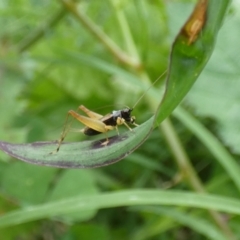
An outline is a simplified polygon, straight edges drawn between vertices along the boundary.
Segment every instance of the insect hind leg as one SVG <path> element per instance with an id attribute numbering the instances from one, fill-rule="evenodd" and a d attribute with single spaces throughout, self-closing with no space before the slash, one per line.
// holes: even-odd
<path id="1" fill-rule="evenodd" d="M 109 139 L 107 133 L 105 133 L 106 139 L 105 141 L 100 144 L 103 146 L 107 146 L 109 142 Z"/>
<path id="2" fill-rule="evenodd" d="M 67 114 L 63 129 L 63 130 L 58 141 L 57 142 L 58 144 L 56 150 L 55 150 L 51 152 L 50 153 L 50 154 L 54 154 L 58 152 L 62 144 L 62 143 L 67 135 L 69 133 L 73 118 L 72 120 L 71 118 L 71 121 L 68 125 L 69 120 L 69 116 L 72 116 L 71 111 L 71 109 Z"/>
<path id="3" fill-rule="evenodd" d="M 103 117 L 103 116 L 97 113 L 90 110 L 83 105 L 80 105 L 78 108 L 78 110 L 82 110 L 86 115 L 93 119 L 99 119 Z"/>

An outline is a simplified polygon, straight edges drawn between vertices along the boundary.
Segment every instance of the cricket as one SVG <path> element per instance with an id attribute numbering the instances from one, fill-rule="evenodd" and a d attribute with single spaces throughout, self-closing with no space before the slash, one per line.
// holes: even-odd
<path id="1" fill-rule="evenodd" d="M 70 116 L 75 119 L 82 123 L 85 127 L 79 130 L 74 130 L 74 132 L 80 132 L 88 136 L 92 136 L 100 134 L 105 134 L 106 140 L 100 145 L 107 146 L 109 142 L 107 132 L 112 130 L 116 130 L 116 131 L 119 136 L 118 126 L 125 125 L 130 131 L 134 131 L 129 125 L 138 126 L 135 122 L 135 117 L 131 115 L 132 111 L 148 91 L 166 72 L 166 70 L 160 77 L 155 80 L 152 84 L 140 97 L 137 101 L 132 108 L 126 107 L 121 110 L 114 110 L 110 113 L 104 116 L 88 109 L 83 105 L 79 105 L 78 109 L 85 113 L 88 116 L 80 115 L 77 111 L 71 110 L 68 111 L 65 124 L 64 125 L 62 133 L 58 141 L 58 145 L 55 151 L 54 151 L 49 154 L 53 154 L 58 152 L 65 138 L 70 131 L 67 124 Z"/>

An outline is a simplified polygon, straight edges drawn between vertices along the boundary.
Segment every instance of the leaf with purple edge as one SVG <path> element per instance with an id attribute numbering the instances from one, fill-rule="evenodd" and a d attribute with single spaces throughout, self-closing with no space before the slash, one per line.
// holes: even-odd
<path id="1" fill-rule="evenodd" d="M 203 10 L 201 5 L 201 11 L 204 16 L 200 16 L 202 22 L 195 32 L 193 25 L 199 19 L 199 14 L 195 15 L 193 14 L 184 26 L 177 37 L 172 47 L 165 93 L 163 98 L 154 116 L 138 127 L 132 132 L 128 131 L 120 135 L 110 138 L 110 143 L 106 146 L 102 146 L 100 141 L 85 141 L 73 143 L 64 143 L 57 154 L 48 154 L 56 148 L 56 143 L 52 142 L 39 142 L 27 144 L 16 144 L 0 142 L 0 149 L 12 156 L 21 160 L 34 164 L 57 167 L 70 168 L 93 168 L 108 165 L 116 162 L 124 158 L 142 144 L 148 137 L 154 125 L 158 124 L 171 114 L 187 93 L 203 69 L 211 55 L 214 46 L 218 31 L 221 25 L 228 6 L 230 2 L 225 0 L 214 0 L 210 1 L 199 1 L 206 3 Z M 193 16 L 197 16 L 195 20 Z"/>

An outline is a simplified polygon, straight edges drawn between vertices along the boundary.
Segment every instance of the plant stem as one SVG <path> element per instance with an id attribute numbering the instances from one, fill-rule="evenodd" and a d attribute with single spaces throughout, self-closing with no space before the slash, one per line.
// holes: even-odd
<path id="1" fill-rule="evenodd" d="M 65 9 L 61 8 L 58 12 L 53 15 L 46 23 L 42 24 L 35 30 L 31 33 L 24 39 L 20 42 L 18 48 L 17 48 L 19 52 L 22 52 L 26 50 L 32 46 L 39 40 L 41 39 L 41 38 L 47 30 L 51 28 L 55 25 L 64 17 L 66 13 Z"/>
<path id="2" fill-rule="evenodd" d="M 128 54 L 136 58 L 139 62 L 141 61 L 135 44 L 133 40 L 133 38 L 127 21 L 124 14 L 123 9 L 119 1 L 117 0 L 110 0 L 114 8 L 116 16 L 117 19 L 124 39 Z"/>
<path id="3" fill-rule="evenodd" d="M 74 15 L 77 20 L 81 22 L 83 26 L 105 46 L 109 51 L 114 56 L 122 63 L 135 69 L 136 69 L 140 68 L 140 64 L 138 60 L 128 55 L 118 47 L 113 40 L 106 35 L 89 17 L 80 10 L 77 8 L 77 4 L 70 0 L 62 0 L 63 6 L 70 12 Z"/>
<path id="4" fill-rule="evenodd" d="M 226 171 L 233 181 L 240 192 L 240 178 L 239 180 L 240 172 L 239 165 L 236 160 L 231 155 L 223 146 L 219 140 L 209 131 L 198 121 L 183 108 L 179 107 L 174 111 L 173 115 L 179 120 L 198 137 L 201 142 L 205 145 L 212 154 L 218 161 Z"/>

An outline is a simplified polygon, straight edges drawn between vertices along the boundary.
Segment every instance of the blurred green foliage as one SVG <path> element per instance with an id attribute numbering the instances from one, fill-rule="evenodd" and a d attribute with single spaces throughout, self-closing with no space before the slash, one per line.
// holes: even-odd
<path id="1" fill-rule="evenodd" d="M 76 108 L 82 104 L 103 114 L 125 105 L 133 106 L 142 94 L 141 90 L 128 84 L 117 74 L 112 74 L 92 65 L 91 57 L 135 74 L 134 71 L 123 65 L 69 12 L 65 8 L 61 1 L 47 1 L 1 0 L 0 6 L 0 140 L 18 143 L 55 140 L 59 138 L 67 111 Z M 66 170 L 35 166 L 20 162 L 0 153 L 0 213 L 5 213 L 17 207 L 22 207 L 84 195 L 93 196 L 99 192 L 138 188 L 162 188 L 189 189 L 188 185 L 184 182 L 165 141 L 156 129 L 145 144 L 124 161 L 100 169 L 86 170 Z M 0 239 L 59 239 L 64 240 L 87 239 L 137 239 L 206 239 L 205 233 L 190 224 L 191 218 L 197 216 L 196 225 L 204 220 L 211 222 L 207 213 L 199 210 L 171 209 L 166 208 L 159 213 L 142 208 L 129 210 L 127 207 L 71 213 L 55 219 L 36 221 L 0 230 Z M 143 1 L 131 0 L 133 1 L 116 1 L 125 13 L 138 53 L 149 76 L 154 80 L 166 69 L 171 43 L 194 6 L 194 1 L 163 1 L 159 0 Z M 210 109 L 212 114 L 208 114 L 208 102 L 216 101 L 216 106 L 224 106 L 210 93 L 208 99 L 199 100 L 198 92 L 206 94 L 206 89 L 210 91 L 219 87 L 218 97 L 225 92 L 228 85 L 224 80 L 219 86 L 218 80 L 219 69 L 226 74 L 225 80 L 231 77 L 231 67 L 225 71 L 226 62 L 222 60 L 223 50 L 217 59 L 212 59 L 216 72 L 205 72 L 200 85 L 185 99 L 193 112 L 203 112 L 202 122 L 217 134 L 218 126 L 227 125 L 220 132 L 223 140 L 235 149 L 235 153 L 239 154 L 239 148 L 230 144 L 230 139 L 236 132 L 226 129 L 233 124 L 227 119 L 223 108 L 214 107 Z M 239 194 L 225 170 L 218 164 L 204 146 L 180 123 L 173 118 L 175 128 L 195 168 L 208 192 L 239 198 Z M 125 50 L 127 46 L 120 31 L 113 1 L 92 1 L 80 1 L 80 8 L 119 46 Z M 138 124 L 152 116 L 144 97 L 134 111 Z M 240 236 L 240 218 L 229 216 L 228 224 L 236 236 Z M 231 26 L 231 32 L 220 36 L 220 45 L 223 38 L 224 45 L 229 38 L 240 39 L 232 34 L 238 25 L 234 22 Z M 79 141 L 87 138 L 78 134 L 73 133 L 68 136 L 67 141 Z M 226 19 L 228 23 L 235 20 L 238 8 L 234 5 L 231 17 Z M 236 127 L 239 112 L 236 108 L 231 115 Z M 238 58 L 237 51 L 224 51 L 231 55 L 230 59 Z M 237 88 L 232 84 L 236 98 L 230 100 L 237 105 Z M 72 57 L 76 52 L 83 60 Z M 79 128 L 80 123 L 75 123 L 75 127 Z M 190 215 L 188 220 L 181 217 Z M 233 49 L 232 45 L 226 49 Z M 238 73 L 235 67 L 234 74 Z M 208 80 L 207 84 L 203 81 Z"/>

